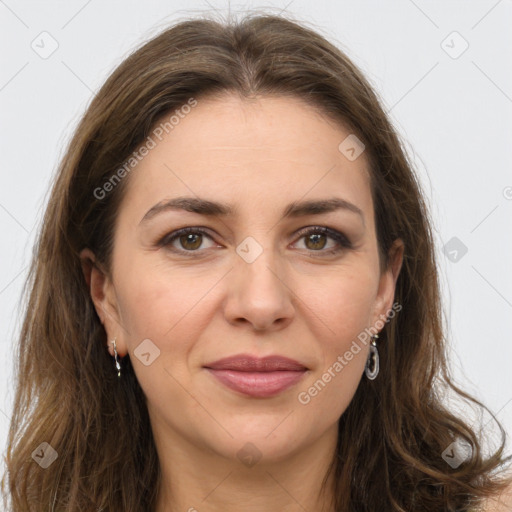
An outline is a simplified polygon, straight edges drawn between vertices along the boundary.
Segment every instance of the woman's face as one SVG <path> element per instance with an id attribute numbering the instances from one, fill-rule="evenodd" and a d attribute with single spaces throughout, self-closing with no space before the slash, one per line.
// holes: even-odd
<path id="1" fill-rule="evenodd" d="M 366 155 L 351 135 L 298 99 L 269 97 L 247 102 L 227 93 L 223 98 L 198 100 L 197 105 L 158 141 L 126 178 L 129 185 L 118 215 L 115 231 L 112 281 L 93 270 L 92 294 L 110 340 L 115 337 L 119 356 L 129 355 L 145 396 L 156 439 L 176 441 L 231 459 L 252 450 L 266 461 L 278 460 L 337 432 L 337 422 L 349 404 L 362 378 L 369 345 L 361 342 L 368 327 L 381 327 L 393 304 L 396 279 L 402 260 L 398 251 L 394 266 L 381 276 Z M 305 371 L 245 372 L 210 370 L 216 360 L 244 354 L 260 358 L 277 355 L 296 360 Z M 166 202 L 185 197 L 190 198 L 190 205 L 204 201 L 221 205 L 231 212 L 211 216 L 221 208 L 204 208 L 204 213 L 166 206 Z M 302 203 L 342 200 L 350 207 L 300 209 Z M 192 228 L 190 233 L 173 236 L 177 229 Z M 329 233 L 314 232 L 314 227 L 329 228 Z M 284 216 L 292 205 L 297 214 Z"/>

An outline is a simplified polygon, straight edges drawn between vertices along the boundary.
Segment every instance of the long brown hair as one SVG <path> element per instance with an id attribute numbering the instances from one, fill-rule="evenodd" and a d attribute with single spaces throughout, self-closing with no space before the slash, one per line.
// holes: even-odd
<path id="1" fill-rule="evenodd" d="M 481 434 L 468 421 L 451 411 L 441 398 L 444 388 L 476 407 L 485 407 L 452 383 L 445 354 L 445 337 L 430 215 L 412 166 L 373 89 L 347 56 L 313 29 L 288 17 L 252 13 L 241 20 L 224 22 L 207 18 L 181 21 L 144 44 L 119 65 L 93 99 L 76 130 L 55 177 L 26 284 L 27 301 L 16 357 L 16 390 L 2 486 L 14 512 L 85 511 L 146 512 L 153 509 L 160 477 L 158 460 L 145 400 L 127 355 L 123 360 L 123 377 L 118 379 L 106 347 L 106 334 L 93 305 L 78 255 L 85 246 L 91 249 L 104 270 L 110 274 L 114 223 L 130 172 L 118 172 L 146 140 L 157 122 L 191 101 L 231 90 L 248 99 L 257 95 L 285 95 L 300 98 L 349 129 L 367 146 L 381 268 L 388 266 L 388 251 L 396 237 L 405 242 L 404 262 L 397 282 L 395 299 L 403 308 L 381 331 L 379 349 L 382 378 L 374 382 L 363 378 L 352 401 L 339 420 L 339 441 L 330 469 L 335 475 L 335 511 L 463 511 L 479 505 L 483 498 L 499 492 L 508 482 L 496 472 L 504 467 L 505 432 L 500 425 L 500 445 L 493 453 L 485 453 Z M 472 457 L 453 469 L 441 454 L 458 437 L 472 445 Z M 48 452 L 47 442 L 57 457 L 46 470 L 35 462 L 38 452 Z M 111 185 L 114 174 L 123 178 Z"/>

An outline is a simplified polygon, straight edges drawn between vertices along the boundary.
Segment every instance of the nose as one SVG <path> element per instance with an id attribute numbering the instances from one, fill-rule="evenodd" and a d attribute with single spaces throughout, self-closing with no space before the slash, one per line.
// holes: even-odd
<path id="1" fill-rule="evenodd" d="M 250 263 L 237 255 L 234 267 L 230 272 L 228 290 L 224 310 L 225 317 L 231 324 L 248 324 L 254 331 L 270 331 L 282 329 L 292 321 L 295 310 L 293 303 L 295 296 L 286 278 L 286 273 L 275 258 L 272 250 L 266 248 L 255 260 Z"/>

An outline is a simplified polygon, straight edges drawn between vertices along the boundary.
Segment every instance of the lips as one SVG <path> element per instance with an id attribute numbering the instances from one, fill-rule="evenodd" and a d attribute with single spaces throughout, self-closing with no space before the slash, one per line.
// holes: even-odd
<path id="1" fill-rule="evenodd" d="M 254 372 L 292 371 L 297 371 L 308 370 L 305 366 L 295 360 L 281 356 L 268 356 L 264 358 L 259 358 L 244 354 L 242 354 L 221 359 L 212 363 L 205 365 L 206 368 L 218 370 L 228 370 Z"/>
<path id="2" fill-rule="evenodd" d="M 221 383 L 230 389 L 249 396 L 260 398 L 267 398 L 281 393 L 301 380 L 309 369 L 297 361 L 281 356 L 270 356 L 263 358 L 257 358 L 250 355 L 242 354 L 221 359 L 205 365 L 205 369 Z"/>

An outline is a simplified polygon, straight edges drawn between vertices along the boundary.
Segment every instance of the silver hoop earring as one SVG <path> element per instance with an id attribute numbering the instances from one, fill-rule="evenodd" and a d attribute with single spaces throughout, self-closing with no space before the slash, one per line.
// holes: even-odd
<path id="1" fill-rule="evenodd" d="M 370 380 L 375 380 L 378 375 L 379 371 L 379 356 L 376 341 L 378 339 L 378 335 L 373 335 L 372 338 L 369 355 L 366 364 L 365 371 L 366 377 Z"/>
<path id="2" fill-rule="evenodd" d="M 118 371 L 118 377 L 122 376 L 121 375 L 121 367 L 118 358 L 118 356 L 116 348 L 116 339 L 115 337 L 113 341 L 112 342 L 115 356 L 115 366 Z"/>

